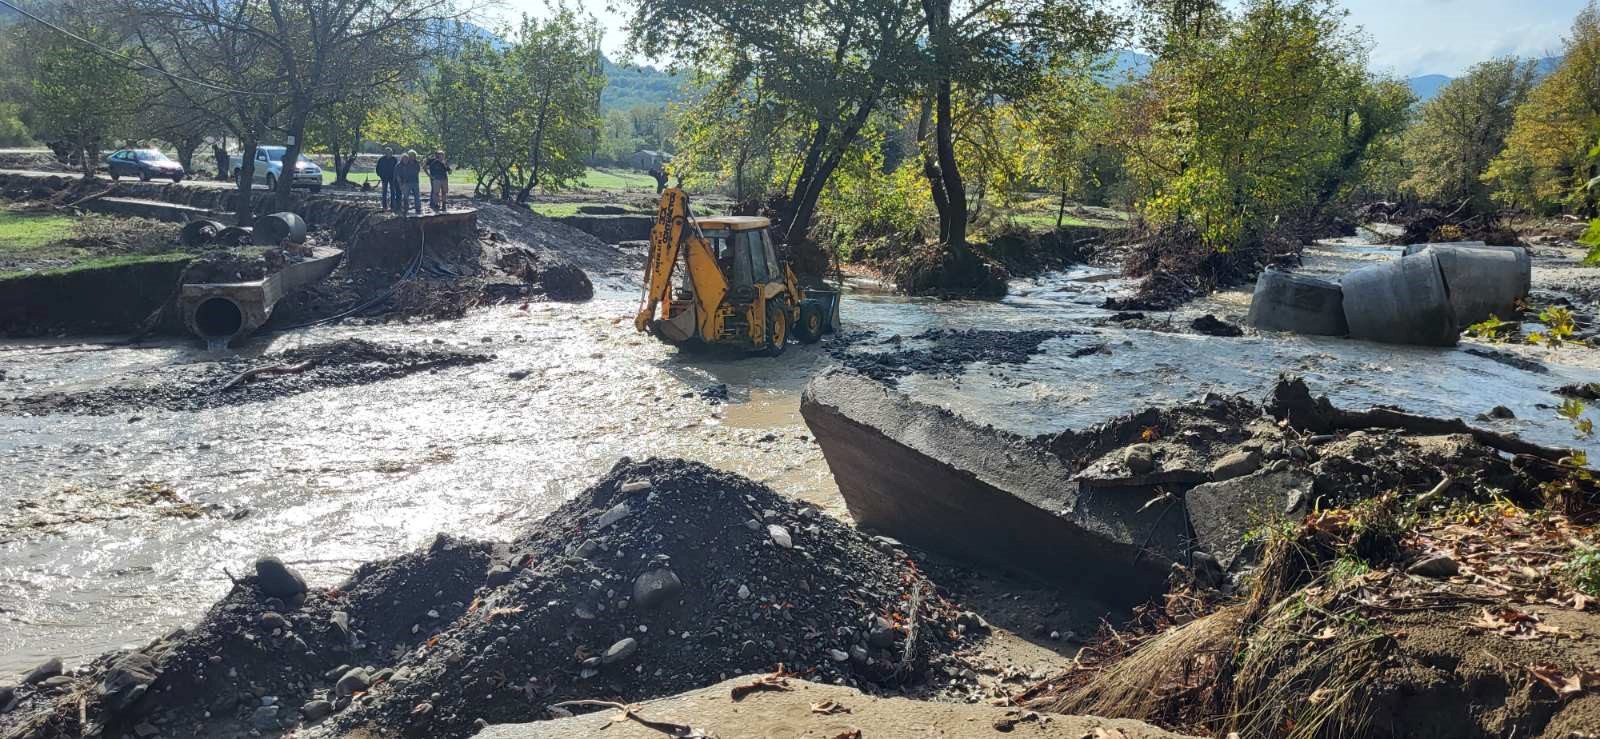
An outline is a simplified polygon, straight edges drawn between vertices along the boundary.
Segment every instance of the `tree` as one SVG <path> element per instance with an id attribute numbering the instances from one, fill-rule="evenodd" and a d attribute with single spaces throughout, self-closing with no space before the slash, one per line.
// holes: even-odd
<path id="1" fill-rule="evenodd" d="M 558 4 L 548 21 L 524 16 L 517 45 L 509 53 L 516 86 L 526 92 L 525 109 L 519 112 L 525 119 L 527 172 L 516 202 L 526 203 L 534 187 L 553 188 L 577 179 L 586 170 L 582 159 L 599 125 L 599 95 L 605 80 L 597 67 L 599 31 L 594 21 Z"/>
<path id="2" fill-rule="evenodd" d="M 108 55 L 86 51 L 79 42 L 60 35 L 50 35 L 39 40 L 30 51 L 34 59 L 33 77 L 30 98 L 34 131 L 43 138 L 70 143 L 72 151 L 79 159 L 85 178 L 93 178 L 102 142 L 119 133 L 131 113 L 130 102 L 137 97 L 141 86 L 139 77 L 127 64 Z M 73 31 L 80 36 L 106 47 L 119 45 L 114 36 L 101 28 L 80 23 Z"/>
<path id="3" fill-rule="evenodd" d="M 1483 178 L 1495 189 L 1493 197 L 1503 205 L 1549 211 L 1564 207 L 1586 213 L 1592 212 L 1596 196 L 1590 183 L 1595 172 L 1594 149 L 1600 137 L 1600 11 L 1592 1 L 1576 18 L 1566 42 L 1561 64 L 1529 93 L 1525 102 L 1518 108 L 1502 153 L 1491 163 Z"/>
<path id="4" fill-rule="evenodd" d="M 241 219 L 249 217 L 249 193 L 256 143 L 269 131 L 281 132 L 287 145 L 284 160 L 290 167 L 304 149 L 312 114 L 372 88 L 388 86 L 416 74 L 417 64 L 438 49 L 459 13 L 452 0 L 122 0 L 112 2 L 140 35 L 146 62 L 159 69 L 172 88 L 198 110 L 208 111 L 240 140 L 242 151 L 239 206 Z M 277 196 L 286 198 L 293 183 L 289 176 L 277 181 Z"/>
<path id="5" fill-rule="evenodd" d="M 919 7 L 902 0 L 849 0 L 842 2 L 794 2 L 787 0 L 632 0 L 634 11 L 629 26 L 631 43 L 645 55 L 671 58 L 720 78 L 723 91 L 744 91 L 746 81 L 760 79 L 768 98 L 803 123 L 794 176 L 784 178 L 786 194 L 777 219 L 777 232 L 785 243 L 795 246 L 804 242 L 823 189 L 886 94 L 896 93 L 906 84 L 905 71 L 922 29 Z M 801 271 L 820 272 L 826 265 L 819 250 L 794 251 Z"/>
<path id="6" fill-rule="evenodd" d="M 1329 0 L 1249 0 L 1236 17 L 1218 21 L 1215 34 L 1201 34 L 1169 46 L 1170 54 L 1158 60 L 1126 110 L 1123 145 L 1140 213 L 1152 226 L 1192 233 L 1210 253 L 1260 244 L 1272 222 L 1284 214 L 1316 209 L 1355 175 L 1369 145 L 1399 124 L 1392 87 L 1366 72 L 1364 46 L 1343 24 L 1343 13 Z"/>
<path id="7" fill-rule="evenodd" d="M 1483 178 L 1492 161 L 1501 153 L 1518 109 L 1526 99 L 1535 78 L 1535 64 L 1508 58 L 1476 64 L 1466 75 L 1447 84 L 1436 97 L 1423 106 L 1417 121 L 1405 139 L 1413 174 L 1403 185 L 1421 198 L 1453 206 L 1462 205 L 1470 212 L 1482 212 L 1491 208 L 1490 189 Z"/>
<path id="8" fill-rule="evenodd" d="M 953 0 L 920 0 L 926 30 L 917 77 L 923 89 L 925 109 L 931 107 L 933 122 L 931 133 L 923 125 L 924 169 L 940 219 L 939 241 L 947 247 L 957 265 L 973 261 L 966 244 L 969 204 L 955 145 L 955 90 L 958 85 L 978 98 L 1020 99 L 1044 82 L 1045 72 L 1072 55 L 1101 52 L 1117 30 L 1111 18 L 1085 0 L 991 0 L 957 6 Z"/>
<path id="9" fill-rule="evenodd" d="M 320 145 L 334 157 L 335 184 L 350 185 L 348 175 L 363 142 L 363 133 L 372 110 L 376 105 L 378 96 L 369 89 L 325 107 L 315 113 L 310 120 L 308 133 L 312 140 Z"/>

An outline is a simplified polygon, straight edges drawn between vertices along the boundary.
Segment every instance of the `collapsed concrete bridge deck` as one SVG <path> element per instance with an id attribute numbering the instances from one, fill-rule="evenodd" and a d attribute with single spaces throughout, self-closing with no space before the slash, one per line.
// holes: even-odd
<path id="1" fill-rule="evenodd" d="M 1152 488 L 1141 485 L 1087 485 L 1073 476 L 1078 471 L 1040 442 L 971 423 L 947 410 L 923 404 L 877 381 L 837 368 L 816 377 L 803 394 L 801 412 L 818 442 L 857 524 L 917 546 L 1047 578 L 1066 587 L 1130 605 L 1160 592 L 1173 563 L 1183 560 L 1188 549 L 1186 516 L 1161 505 L 1148 506 Z"/>

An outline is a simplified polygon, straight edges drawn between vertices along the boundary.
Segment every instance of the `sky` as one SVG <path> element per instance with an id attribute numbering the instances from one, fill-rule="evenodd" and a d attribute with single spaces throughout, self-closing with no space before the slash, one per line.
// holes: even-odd
<path id="1" fill-rule="evenodd" d="M 1456 76 L 1477 62 L 1506 55 L 1536 58 L 1558 55 L 1572 20 L 1588 0 L 1342 0 L 1352 24 L 1362 27 L 1373 42 L 1372 65 L 1375 71 L 1406 77 L 1434 74 Z M 620 56 L 625 41 L 623 27 L 627 16 L 625 0 L 568 0 L 574 5 L 580 5 L 598 18 L 607 31 L 603 46 L 612 57 Z M 547 0 L 502 0 L 504 17 L 513 18 L 524 12 L 542 15 Z"/>

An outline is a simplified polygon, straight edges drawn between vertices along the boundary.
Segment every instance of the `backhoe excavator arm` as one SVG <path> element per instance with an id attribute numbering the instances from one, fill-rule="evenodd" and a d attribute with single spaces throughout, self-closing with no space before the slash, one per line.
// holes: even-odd
<path id="1" fill-rule="evenodd" d="M 679 188 L 668 188 L 663 192 L 652 230 L 647 264 L 644 303 L 635 320 L 636 329 L 642 332 L 648 329 L 662 303 L 671 300 L 672 276 L 680 256 L 686 249 L 690 281 L 693 289 L 696 312 L 695 325 L 704 339 L 715 340 L 721 329 L 719 310 L 729 288 L 718 267 L 710 245 L 691 223 L 688 196 Z"/>

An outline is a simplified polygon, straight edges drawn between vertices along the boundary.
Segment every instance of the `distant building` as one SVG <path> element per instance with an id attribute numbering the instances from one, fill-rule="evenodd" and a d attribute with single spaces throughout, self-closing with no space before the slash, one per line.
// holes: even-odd
<path id="1" fill-rule="evenodd" d="M 673 157 L 670 153 L 651 150 L 639 150 L 628 156 L 628 165 L 632 168 L 643 170 L 649 170 L 671 161 Z"/>

